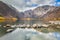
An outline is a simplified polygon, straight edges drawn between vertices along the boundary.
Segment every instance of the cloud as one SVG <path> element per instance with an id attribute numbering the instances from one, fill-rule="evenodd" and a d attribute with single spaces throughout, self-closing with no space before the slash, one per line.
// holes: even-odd
<path id="1" fill-rule="evenodd" d="M 46 5 L 51 4 L 55 4 L 55 1 L 57 0 L 31 0 L 31 3 L 38 4 Z"/>
<path id="2" fill-rule="evenodd" d="M 55 6 L 56 4 L 56 6 L 60 6 L 60 2 L 56 2 Z"/>
<path id="3" fill-rule="evenodd" d="M 16 8 L 22 10 L 26 10 L 30 9 L 34 7 L 45 5 L 55 5 L 56 1 L 55 3 L 56 0 L 1 0 L 4 2 L 8 4 L 12 5 Z"/>
<path id="4" fill-rule="evenodd" d="M 60 5 L 60 2 L 57 2 L 58 5 Z"/>

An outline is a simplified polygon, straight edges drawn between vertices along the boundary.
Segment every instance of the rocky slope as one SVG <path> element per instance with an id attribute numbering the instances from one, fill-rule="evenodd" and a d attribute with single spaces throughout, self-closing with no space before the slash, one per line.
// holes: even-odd
<path id="1" fill-rule="evenodd" d="M 34 9 L 35 10 L 30 10 L 23 12 L 25 17 L 29 17 L 36 18 L 42 18 L 40 17 L 44 18 L 42 17 L 48 13 L 48 12 L 52 12 L 52 11 L 56 10 L 57 7 L 46 5 L 42 6 L 40 6 Z"/>
<path id="2" fill-rule="evenodd" d="M 60 20 L 60 7 L 53 6 L 45 5 L 44 6 L 40 6 L 33 10 L 25 11 L 24 14 L 31 16 L 33 18 L 39 18 L 43 20 L 44 21 L 51 21 Z M 28 17 L 28 16 L 27 15 L 27 17 Z"/>
<path id="3" fill-rule="evenodd" d="M 53 11 L 50 11 L 46 14 L 42 16 L 43 20 L 46 21 L 57 21 L 58 20 L 59 22 L 60 18 L 60 7 L 56 7 Z"/>
<path id="4" fill-rule="evenodd" d="M 59 19 L 60 15 L 60 7 L 51 6 L 47 5 L 41 6 L 38 7 L 33 10 L 29 10 L 22 12 L 18 12 L 15 8 L 10 5 L 8 5 L 0 1 L 0 16 L 9 17 L 7 18 L 15 17 L 19 19 L 22 18 L 39 18 L 45 20 L 52 20 L 54 17 L 54 19 L 57 18 Z"/>
<path id="5" fill-rule="evenodd" d="M 44 5 L 45 6 L 40 6 L 35 9 L 34 12 L 36 15 L 40 17 L 49 12 L 53 11 L 55 8 L 56 7 L 52 6 Z"/>
<path id="6" fill-rule="evenodd" d="M 19 13 L 14 9 L 11 9 L 14 7 L 11 6 L 10 8 L 10 6 L 6 4 L 1 1 L 0 2 L 0 16 L 6 17 L 11 18 L 9 17 L 14 17 L 18 16 Z"/>

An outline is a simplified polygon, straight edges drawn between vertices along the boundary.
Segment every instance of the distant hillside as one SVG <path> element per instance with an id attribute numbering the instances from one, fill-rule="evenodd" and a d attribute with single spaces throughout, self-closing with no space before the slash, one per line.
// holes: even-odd
<path id="1" fill-rule="evenodd" d="M 45 6 L 40 6 L 36 8 L 33 10 L 29 10 L 24 12 L 24 14 L 28 15 L 29 13 L 29 17 L 30 16 L 33 18 L 43 19 L 41 20 L 45 21 L 53 21 L 60 20 L 60 7 L 51 6 L 47 5 L 43 5 Z M 28 17 L 28 16 L 27 15 L 27 17 Z"/>
<path id="2" fill-rule="evenodd" d="M 57 7 L 52 11 L 47 12 L 47 14 L 43 15 L 42 18 L 44 21 L 56 21 L 56 20 L 60 21 L 60 7 Z"/>
<path id="3" fill-rule="evenodd" d="M 55 10 L 56 8 L 57 7 L 46 5 L 42 6 L 40 6 L 36 8 L 33 10 L 28 10 L 24 12 L 23 11 L 24 17 L 29 17 L 36 18 L 40 18 L 49 12 L 51 12 Z"/>

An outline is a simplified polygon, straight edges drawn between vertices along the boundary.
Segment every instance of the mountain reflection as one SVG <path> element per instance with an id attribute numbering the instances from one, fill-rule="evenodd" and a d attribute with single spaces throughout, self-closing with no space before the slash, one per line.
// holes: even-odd
<path id="1" fill-rule="evenodd" d="M 56 37 L 57 36 L 53 33 L 45 33 L 39 32 L 34 29 L 26 29 L 28 28 L 24 29 L 18 28 L 16 30 L 3 36 L 1 38 L 0 36 L 0 40 L 58 40 L 57 37 L 60 38 L 60 35 Z"/>

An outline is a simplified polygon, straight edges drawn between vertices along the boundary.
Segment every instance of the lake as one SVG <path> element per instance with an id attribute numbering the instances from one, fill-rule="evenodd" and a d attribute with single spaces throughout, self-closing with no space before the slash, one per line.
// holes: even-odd
<path id="1" fill-rule="evenodd" d="M 4 31 L 0 33 L 0 35 L 3 35 L 1 36 L 0 36 L 0 40 L 60 40 L 60 32 L 50 32 L 46 33 L 35 30 L 37 29 L 30 28 L 26 28 L 24 29 L 20 28 L 16 28 L 15 30 L 9 33 L 5 33 L 4 35 Z M 38 24 L 42 24 L 44 23 L 38 20 L 33 21 L 35 20 L 27 21 L 26 19 L 25 21 L 21 20 L 20 21 L 12 22 L 9 23 L 12 24 L 31 24 L 29 25 Z M 9 22 L 2 22 L 4 23 L 0 23 L 0 24 L 4 25 L 8 23 Z M 5 29 L 3 28 L 4 29 L 0 29 L 0 31 Z"/>
<path id="2" fill-rule="evenodd" d="M 12 32 L 5 35 L 1 37 L 0 36 L 0 40 L 60 40 L 60 34 L 56 32 L 52 33 L 54 32 L 45 33 L 34 30 L 36 29 L 32 29 L 24 28 L 26 29 L 16 28 L 17 29 Z"/>

